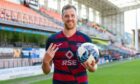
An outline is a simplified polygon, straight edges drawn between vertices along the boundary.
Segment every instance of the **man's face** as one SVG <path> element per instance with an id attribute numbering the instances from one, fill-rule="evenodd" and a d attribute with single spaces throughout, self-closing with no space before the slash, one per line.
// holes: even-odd
<path id="1" fill-rule="evenodd" d="M 65 10 L 62 16 L 62 19 L 64 23 L 66 29 L 69 30 L 76 28 L 77 20 L 76 11 L 72 8 Z"/>

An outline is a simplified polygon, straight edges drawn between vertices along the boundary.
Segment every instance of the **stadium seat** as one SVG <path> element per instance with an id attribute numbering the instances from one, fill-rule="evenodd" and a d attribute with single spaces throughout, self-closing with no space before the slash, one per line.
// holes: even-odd
<path id="1" fill-rule="evenodd" d="M 35 17 L 31 15 L 29 15 L 29 24 L 36 24 L 34 23 L 35 21 Z"/>
<path id="2" fill-rule="evenodd" d="M 0 18 L 3 19 L 4 19 L 5 11 L 5 9 L 1 8 L 0 9 Z"/>
<path id="3" fill-rule="evenodd" d="M 13 21 L 17 21 L 18 19 L 18 15 L 17 17 L 18 13 L 14 11 L 10 11 L 12 12 L 11 15 L 11 20 Z"/>
<path id="4" fill-rule="evenodd" d="M 17 16 L 17 20 L 18 22 L 22 22 L 23 20 L 23 14 L 20 12 L 18 12 Z"/>
<path id="5" fill-rule="evenodd" d="M 9 10 L 5 10 L 5 19 L 7 20 L 11 20 L 11 11 Z"/>

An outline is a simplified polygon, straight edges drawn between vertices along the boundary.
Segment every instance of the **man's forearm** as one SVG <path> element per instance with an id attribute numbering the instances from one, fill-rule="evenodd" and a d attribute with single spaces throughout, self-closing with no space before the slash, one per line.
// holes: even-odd
<path id="1" fill-rule="evenodd" d="M 51 71 L 51 67 L 50 63 L 46 62 L 43 62 L 42 67 L 43 72 L 46 74 L 47 74 Z"/>

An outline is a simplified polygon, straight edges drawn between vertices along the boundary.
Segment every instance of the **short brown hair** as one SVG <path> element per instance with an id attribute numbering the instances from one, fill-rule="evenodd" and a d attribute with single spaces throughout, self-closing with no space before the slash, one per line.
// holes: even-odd
<path id="1" fill-rule="evenodd" d="M 62 15 L 63 15 L 65 10 L 73 8 L 76 12 L 76 10 L 75 6 L 68 4 L 66 5 L 62 8 Z"/>

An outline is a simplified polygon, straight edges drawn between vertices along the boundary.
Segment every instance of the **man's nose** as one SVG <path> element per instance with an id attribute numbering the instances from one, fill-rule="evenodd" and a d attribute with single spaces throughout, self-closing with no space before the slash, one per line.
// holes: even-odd
<path id="1" fill-rule="evenodd" d="M 71 16 L 67 19 L 72 20 L 73 18 Z"/>

